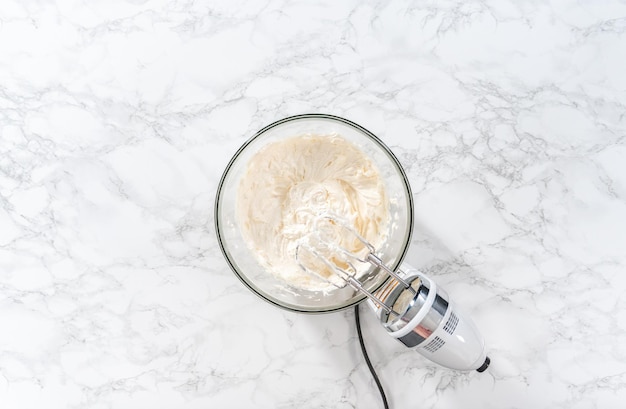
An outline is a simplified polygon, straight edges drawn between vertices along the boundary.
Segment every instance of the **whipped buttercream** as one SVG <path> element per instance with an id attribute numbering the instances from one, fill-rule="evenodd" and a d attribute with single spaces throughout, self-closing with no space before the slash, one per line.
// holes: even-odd
<path id="1" fill-rule="evenodd" d="M 317 251 L 333 264 L 343 269 L 350 269 L 333 244 L 355 252 L 363 251 L 363 246 L 348 229 L 341 227 L 332 229 L 335 220 L 352 228 L 376 248 L 380 248 L 386 239 L 389 223 L 389 202 L 381 175 L 368 156 L 355 145 L 338 135 L 302 135 L 268 144 L 252 157 L 240 182 L 237 199 L 237 218 L 244 240 L 259 262 L 266 270 L 292 287 L 315 291 L 324 291 L 346 284 L 310 250 Z M 369 269 L 369 263 L 353 263 L 357 277 Z M 326 231 L 321 242 L 318 232 L 321 228 Z M 319 215 L 332 215 L 332 219 L 324 218 Z M 310 271 L 303 270 L 302 264 Z"/>

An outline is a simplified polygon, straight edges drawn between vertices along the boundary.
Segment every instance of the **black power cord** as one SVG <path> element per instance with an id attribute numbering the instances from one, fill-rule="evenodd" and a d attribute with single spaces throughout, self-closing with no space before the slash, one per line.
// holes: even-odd
<path id="1" fill-rule="evenodd" d="M 389 408 L 385 392 L 380 381 L 376 372 L 369 358 L 364 342 L 362 334 L 360 321 L 359 310 L 359 306 L 357 303 L 354 310 L 357 332 L 360 345 L 361 349 L 364 359 L 375 382 L 377 386 L 382 399 L 384 408 L 389 409 Z"/>

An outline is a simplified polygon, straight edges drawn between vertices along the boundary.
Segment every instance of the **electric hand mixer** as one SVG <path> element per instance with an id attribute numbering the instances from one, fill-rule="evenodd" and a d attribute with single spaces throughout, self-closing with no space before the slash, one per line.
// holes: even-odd
<path id="1" fill-rule="evenodd" d="M 221 249 L 231 268 L 246 286 L 268 302 L 288 310 L 305 313 L 331 312 L 341 310 L 366 300 L 390 335 L 430 360 L 450 369 L 484 371 L 491 363 L 486 354 L 484 341 L 474 325 L 449 299 L 447 293 L 430 278 L 402 262 L 409 246 L 412 231 L 413 211 L 412 197 L 408 181 L 400 164 L 389 148 L 370 132 L 354 123 L 339 117 L 319 114 L 306 114 L 287 118 L 265 127 L 239 149 L 228 165 L 219 185 L 215 209 L 216 230 Z M 313 291 L 296 289 L 267 273 L 246 245 L 234 214 L 237 186 L 248 161 L 256 152 L 268 143 L 297 135 L 310 133 L 325 134 L 336 133 L 352 142 L 365 152 L 380 170 L 388 190 L 394 219 L 389 228 L 388 239 L 382 248 L 377 249 L 338 215 L 326 212 L 316 215 L 314 230 L 301 240 L 296 250 L 296 261 L 303 271 L 332 283 L 335 289 L 331 291 Z M 338 235 L 346 236 L 357 245 L 357 251 L 343 247 L 333 238 Z M 357 265 L 371 265 L 366 273 L 357 276 Z M 322 269 L 331 273 L 322 275 Z"/>

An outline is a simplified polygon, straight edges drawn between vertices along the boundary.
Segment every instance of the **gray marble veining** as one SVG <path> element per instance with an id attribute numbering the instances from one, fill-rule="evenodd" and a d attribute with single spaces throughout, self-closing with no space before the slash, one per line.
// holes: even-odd
<path id="1" fill-rule="evenodd" d="M 393 408 L 621 408 L 626 400 L 626 37 L 626 2 L 609 0 L 601 2 L 392 1 L 346 2 L 222 1 L 201 2 L 172 0 L 89 2 L 70 0 L 29 2 L 11 0 L 0 2 L 0 400 L 2 408 L 378 408 L 382 406 L 356 343 L 352 311 L 320 316 L 299 315 L 274 308 L 251 294 L 229 270 L 217 246 L 213 223 L 213 201 L 220 174 L 234 150 L 259 128 L 286 115 L 319 111 L 347 117 L 371 130 L 392 147 L 406 169 L 414 193 L 416 222 L 409 262 L 432 275 L 471 314 L 487 340 L 493 363 L 487 373 L 460 373 L 437 367 L 387 336 L 370 315 L 362 314 L 366 341 Z"/>

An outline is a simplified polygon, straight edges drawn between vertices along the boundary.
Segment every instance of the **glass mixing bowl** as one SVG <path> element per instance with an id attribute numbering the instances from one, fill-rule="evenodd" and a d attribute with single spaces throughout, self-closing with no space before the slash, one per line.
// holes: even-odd
<path id="1" fill-rule="evenodd" d="M 390 204 L 391 219 L 386 244 L 375 252 L 386 265 L 396 270 L 402 261 L 410 243 L 413 219 L 413 207 L 411 190 L 402 166 L 388 147 L 373 134 L 364 128 L 346 119 L 324 114 L 306 114 L 289 117 L 270 124 L 259 131 L 238 150 L 228 164 L 220 181 L 216 196 L 215 211 L 216 232 L 221 249 L 232 270 L 247 287 L 266 301 L 283 308 L 293 311 L 309 313 L 331 312 L 350 307 L 364 300 L 366 296 L 349 286 L 325 291 L 311 291 L 294 288 L 265 270 L 256 259 L 244 240 L 236 216 L 236 202 L 239 183 L 246 171 L 249 160 L 261 149 L 269 143 L 301 135 L 310 134 L 320 135 L 337 134 L 356 145 L 368 156 L 378 169 L 384 181 Z M 374 292 L 388 280 L 389 276 L 378 268 L 372 266 L 360 279 L 365 289 Z"/>

